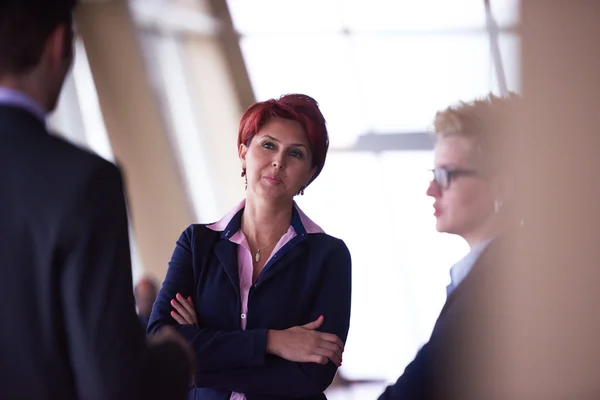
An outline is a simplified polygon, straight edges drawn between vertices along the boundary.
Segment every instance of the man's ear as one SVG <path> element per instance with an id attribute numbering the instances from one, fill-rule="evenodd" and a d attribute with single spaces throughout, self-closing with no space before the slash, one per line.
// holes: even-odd
<path id="1" fill-rule="evenodd" d="M 60 24 L 51 32 L 47 39 L 45 48 L 44 55 L 51 64 L 64 63 L 64 59 L 72 55 L 72 30 L 65 24 Z"/>

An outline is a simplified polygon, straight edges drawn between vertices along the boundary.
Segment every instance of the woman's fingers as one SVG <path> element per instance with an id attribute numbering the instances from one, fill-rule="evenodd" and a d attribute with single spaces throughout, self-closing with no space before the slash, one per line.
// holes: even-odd
<path id="1" fill-rule="evenodd" d="M 190 297 L 187 298 L 183 297 L 179 292 L 176 296 L 176 298 L 179 303 L 187 312 L 190 317 L 191 320 L 194 325 L 197 325 L 197 318 L 195 309 Z"/>
<path id="2" fill-rule="evenodd" d="M 314 354 L 321 357 L 326 358 L 324 359 L 329 360 L 337 366 L 341 366 L 342 360 L 342 359 L 339 353 L 330 349 L 323 347 L 318 347 L 313 350 Z"/>
<path id="3" fill-rule="evenodd" d="M 315 353 L 316 354 L 312 354 L 307 361 L 307 362 L 311 362 L 323 365 L 326 365 L 329 361 L 329 360 L 326 356 L 322 356 Z"/>
<path id="4" fill-rule="evenodd" d="M 335 358 L 335 360 L 330 357 L 328 352 L 327 357 L 333 361 L 335 364 L 338 359 L 341 364 L 343 353 L 343 349 L 338 346 L 337 344 L 327 341 L 322 340 L 319 344 L 319 348 L 320 348 L 333 354 Z M 318 353 L 322 355 L 324 354 L 322 353 Z"/>
<path id="5" fill-rule="evenodd" d="M 316 320 L 302 326 L 302 328 L 308 329 L 311 330 L 315 330 L 319 328 L 323 323 L 324 322 L 324 318 L 321 314 Z"/>
<path id="6" fill-rule="evenodd" d="M 176 311 L 171 311 L 171 315 L 175 320 L 177 322 L 182 325 L 186 325 L 188 324 L 184 318 L 179 315 Z"/>
<path id="7" fill-rule="evenodd" d="M 338 336 L 334 334 L 326 333 L 319 333 L 321 339 L 335 344 L 337 346 L 343 351 L 344 347 L 344 344 Z"/>
<path id="8" fill-rule="evenodd" d="M 175 299 L 173 299 L 172 301 L 171 299 L 171 304 L 173 307 L 181 317 L 185 320 L 185 324 L 194 324 L 193 318 L 192 317 L 186 309 Z"/>

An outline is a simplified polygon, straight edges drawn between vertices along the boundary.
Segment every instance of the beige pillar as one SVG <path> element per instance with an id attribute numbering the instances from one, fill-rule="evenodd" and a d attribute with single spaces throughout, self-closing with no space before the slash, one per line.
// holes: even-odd
<path id="1" fill-rule="evenodd" d="M 528 154 L 524 161 L 525 204 L 529 229 L 523 245 L 523 259 L 514 275 L 518 282 L 517 299 L 524 307 L 518 307 L 518 331 L 523 335 L 514 335 L 516 356 L 513 377 L 522 399 L 543 398 L 597 398 L 600 394 L 600 175 L 600 2 L 587 0 L 553 1 L 524 0 L 522 6 L 523 30 L 523 78 L 526 100 L 522 124 Z"/>
<path id="2" fill-rule="evenodd" d="M 171 145 L 158 101 L 149 83 L 149 79 L 126 0 L 106 0 L 108 1 L 83 3 L 78 11 L 77 18 L 78 29 L 83 39 L 97 91 L 100 105 L 116 161 L 123 169 L 127 190 L 134 235 L 144 271 L 162 280 L 166 272 L 167 264 L 179 235 L 190 223 L 194 222 L 194 217 L 178 167 L 177 161 Z"/>
<path id="3" fill-rule="evenodd" d="M 241 169 L 237 151 L 237 134 L 240 117 L 247 107 L 255 101 L 248 75 L 244 64 L 236 34 L 233 29 L 225 0 L 177 0 L 181 4 L 213 16 L 218 20 L 220 28 L 217 36 L 185 36 L 181 38 L 182 52 L 190 72 L 189 79 L 190 89 L 196 101 L 200 135 L 203 145 L 211 151 L 204 154 L 213 181 L 214 193 L 221 214 L 225 213 L 244 196 L 244 185 L 240 175 Z"/>
<path id="4" fill-rule="evenodd" d="M 481 368 L 468 382 L 472 390 L 468 398 L 526 400 L 549 399 L 591 399 L 600 397 L 600 96 L 600 2 L 587 0 L 522 0 L 523 91 L 525 100 L 518 127 L 523 146 L 516 143 L 514 155 L 519 164 L 525 224 L 522 237 L 513 252 L 507 252 L 502 263 L 506 275 L 498 280 L 496 293 L 490 293 L 478 323 L 485 324 L 492 337 L 482 338 L 478 351 L 469 354 Z"/>

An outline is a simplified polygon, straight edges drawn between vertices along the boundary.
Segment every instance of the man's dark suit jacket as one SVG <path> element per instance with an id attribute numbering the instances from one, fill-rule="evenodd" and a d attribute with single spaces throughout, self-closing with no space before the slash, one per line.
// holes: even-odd
<path id="1" fill-rule="evenodd" d="M 482 253 L 467 276 L 449 296 L 438 318 L 429 341 L 423 346 L 395 384 L 388 387 L 378 400 L 445 400 L 464 399 L 466 393 L 473 393 L 477 391 L 480 383 L 476 377 L 486 378 L 486 372 L 477 367 L 481 357 L 489 355 L 494 350 L 485 347 L 484 341 L 495 333 L 490 331 L 490 316 L 486 315 L 481 302 L 491 300 L 490 293 L 494 293 L 498 280 L 503 278 L 498 260 L 502 257 L 509 245 L 505 238 L 494 240 Z"/>
<path id="2" fill-rule="evenodd" d="M 127 216 L 120 172 L 113 164 L 50 135 L 41 121 L 25 110 L 7 105 L 0 106 L 0 399 L 101 399 L 105 400 L 149 398 L 185 398 L 190 375 L 188 359 L 174 343 L 147 348 L 143 330 L 135 313 L 132 282 Z"/>

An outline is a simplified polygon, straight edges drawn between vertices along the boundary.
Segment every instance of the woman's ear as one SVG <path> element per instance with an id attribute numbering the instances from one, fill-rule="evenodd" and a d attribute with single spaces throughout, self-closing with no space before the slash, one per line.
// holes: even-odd
<path id="1" fill-rule="evenodd" d="M 315 175 L 317 170 L 316 167 L 312 166 L 309 172 L 309 178 L 304 186 L 305 189 L 312 181 Z"/>
<path id="2" fill-rule="evenodd" d="M 242 163 L 242 168 L 245 168 L 246 159 L 246 155 L 248 150 L 248 148 L 245 144 L 241 143 L 239 147 L 238 152 L 239 157 Z"/>

